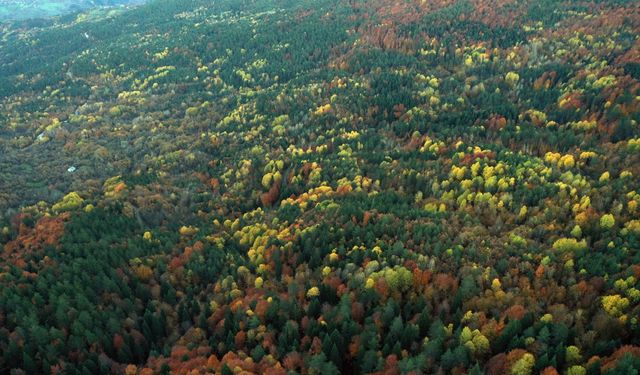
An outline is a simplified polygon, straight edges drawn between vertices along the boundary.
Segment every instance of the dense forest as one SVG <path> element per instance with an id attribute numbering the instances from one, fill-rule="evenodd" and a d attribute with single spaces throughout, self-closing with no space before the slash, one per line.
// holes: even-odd
<path id="1" fill-rule="evenodd" d="M 0 0 L 0 21 L 13 20 L 24 20 L 57 16 L 82 10 L 89 10 L 98 7 L 104 8 L 118 6 L 135 5 L 143 3 L 146 0 Z"/>
<path id="2" fill-rule="evenodd" d="M 640 4 L 633 0 L 154 0 L 134 8 L 99 9 L 51 18 L 0 22 L 0 374 L 351 374 L 564 374 L 568 375 L 639 374 L 640 364 Z"/>

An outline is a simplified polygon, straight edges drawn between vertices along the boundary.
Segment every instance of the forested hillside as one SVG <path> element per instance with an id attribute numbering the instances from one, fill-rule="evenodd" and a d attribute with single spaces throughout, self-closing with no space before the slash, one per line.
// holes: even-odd
<path id="1" fill-rule="evenodd" d="M 13 20 L 25 20 L 39 18 L 43 18 L 76 12 L 83 10 L 91 9 L 95 7 L 108 7 L 126 5 L 135 5 L 144 2 L 144 0 L 0 0 L 0 21 Z"/>
<path id="2" fill-rule="evenodd" d="M 519 0 L 155 0 L 139 7 L 97 10 L 45 20 L 0 22 L 0 373 L 119 374 L 191 373 L 300 374 L 376 373 L 383 374 L 634 374 L 640 369 L 640 6 L 637 1 Z"/>

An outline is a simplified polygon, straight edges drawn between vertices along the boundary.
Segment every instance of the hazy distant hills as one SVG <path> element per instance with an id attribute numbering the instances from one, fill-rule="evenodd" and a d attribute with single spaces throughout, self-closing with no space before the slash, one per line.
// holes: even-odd
<path id="1" fill-rule="evenodd" d="M 48 17 L 95 7 L 111 6 L 142 3 L 145 0 L 47 0 L 43 1 L 37 0 L 0 0 L 0 21 L 7 20 L 17 20 Z"/>

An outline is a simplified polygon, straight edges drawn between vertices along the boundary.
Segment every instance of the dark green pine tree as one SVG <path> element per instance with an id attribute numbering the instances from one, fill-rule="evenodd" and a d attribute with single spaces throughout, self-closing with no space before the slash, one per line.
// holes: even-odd
<path id="1" fill-rule="evenodd" d="M 379 367 L 380 359 L 376 351 L 372 350 L 365 351 L 365 353 L 363 358 L 361 362 L 360 368 L 362 373 L 370 373 L 378 371 Z"/>
<path id="2" fill-rule="evenodd" d="M 221 373 L 223 375 L 233 375 L 234 373 L 229 367 L 226 363 L 222 366 Z"/>
<path id="3" fill-rule="evenodd" d="M 329 360 L 340 370 L 343 366 L 343 362 L 341 353 L 338 348 L 338 346 L 335 343 L 331 346 Z"/>

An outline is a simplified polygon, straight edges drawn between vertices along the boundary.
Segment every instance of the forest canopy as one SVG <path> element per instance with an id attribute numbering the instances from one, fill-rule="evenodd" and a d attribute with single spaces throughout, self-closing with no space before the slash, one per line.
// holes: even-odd
<path id="1" fill-rule="evenodd" d="M 152 0 L 138 7 L 84 10 L 48 19 L 1 22 L 0 32 L 0 374 L 166 374 L 170 373 L 317 374 L 629 374 L 640 369 L 640 9 L 636 1 L 522 0 L 219 0 Z"/>

